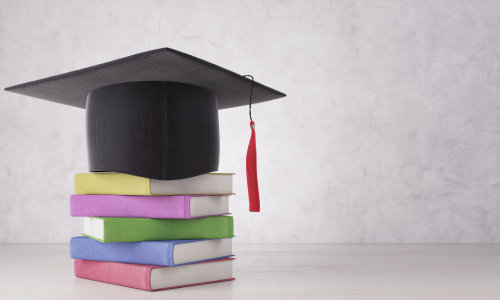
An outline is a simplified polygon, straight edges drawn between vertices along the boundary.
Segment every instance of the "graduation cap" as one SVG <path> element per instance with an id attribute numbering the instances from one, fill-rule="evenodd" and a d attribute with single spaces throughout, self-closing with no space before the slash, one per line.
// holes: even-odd
<path id="1" fill-rule="evenodd" d="M 160 180 L 171 180 L 187 178 L 218 170 L 219 158 L 219 133 L 218 110 L 258 103 L 280 98 L 286 95 L 246 77 L 190 55 L 168 48 L 163 48 L 134 55 L 83 69 L 6 88 L 7 91 L 80 108 L 86 108 L 87 138 L 90 172 L 116 172 Z M 259 211 L 254 124 L 251 119 L 252 134 L 247 157 L 247 178 L 252 211 Z M 252 198 L 257 200 L 252 209 Z"/>

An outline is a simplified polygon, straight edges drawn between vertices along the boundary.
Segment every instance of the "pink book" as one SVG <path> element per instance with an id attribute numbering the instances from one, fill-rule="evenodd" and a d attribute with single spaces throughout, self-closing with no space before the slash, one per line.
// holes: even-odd
<path id="1" fill-rule="evenodd" d="M 151 196 L 100 195 L 72 195 L 70 199 L 70 214 L 74 217 L 117 217 L 140 218 L 160 218 L 187 219 L 229 214 L 229 207 L 228 200 L 229 196 L 225 195 L 212 195 L 208 196 L 198 195 Z"/>
<path id="2" fill-rule="evenodd" d="M 76 277 L 129 287 L 149 291 L 156 291 L 218 282 L 234 280 L 232 273 L 232 262 L 235 258 L 224 258 L 220 259 L 173 267 L 169 267 L 150 265 L 133 264 L 112 262 L 75 259 L 74 268 Z"/>

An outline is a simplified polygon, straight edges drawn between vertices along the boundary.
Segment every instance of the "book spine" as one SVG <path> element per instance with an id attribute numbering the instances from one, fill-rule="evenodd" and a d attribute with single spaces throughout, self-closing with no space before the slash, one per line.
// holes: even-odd
<path id="1" fill-rule="evenodd" d="M 70 256 L 74 259 L 80 259 L 100 261 L 106 261 L 139 264 L 167 266 L 174 266 L 173 261 L 173 243 L 139 242 L 111 243 L 104 243 L 85 237 L 73 237 L 70 241 Z"/>
<path id="2" fill-rule="evenodd" d="M 76 174 L 74 182 L 75 190 L 75 194 L 103 194 L 126 195 L 151 195 L 150 186 L 150 179 L 119 173 L 84 173 L 82 174 Z"/>
<path id="3" fill-rule="evenodd" d="M 150 280 L 151 269 L 155 266 L 144 265 L 109 262 L 105 262 L 89 260 L 75 259 L 74 264 L 74 271 L 76 277 L 88 279 L 102 282 L 124 286 L 149 291 L 151 291 Z"/>
<path id="4" fill-rule="evenodd" d="M 70 215 L 76 217 L 115 217 L 138 218 L 162 218 L 185 219 L 191 218 L 190 213 L 190 202 L 191 196 L 133 196 L 111 195 L 72 195 L 70 199 Z"/>
<path id="5" fill-rule="evenodd" d="M 159 219 L 137 218 L 111 218 L 103 217 L 104 223 L 104 238 L 103 242 L 124 242 L 145 241 L 168 240 L 204 239 L 233 238 L 233 218 L 230 216 L 215 216 L 206 218 L 192 219 Z"/>

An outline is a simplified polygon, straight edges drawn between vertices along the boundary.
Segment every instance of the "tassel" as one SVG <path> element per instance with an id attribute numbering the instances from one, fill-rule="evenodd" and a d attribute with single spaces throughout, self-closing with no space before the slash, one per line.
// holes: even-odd
<path id="1" fill-rule="evenodd" d="M 246 167 L 247 181 L 249 200 L 249 208 L 250 212 L 260 212 L 260 201 L 258 185 L 257 172 L 257 164 L 256 147 L 255 128 L 255 124 L 252 120 L 250 123 L 251 132 L 251 136 L 247 152 L 246 161 Z"/>
<path id="2" fill-rule="evenodd" d="M 252 75 L 243 75 L 244 77 L 248 77 L 252 79 L 250 92 L 249 111 L 251 134 L 249 145 L 247 150 L 246 165 L 247 183 L 249 199 L 249 212 L 260 212 L 260 199 L 258 186 L 257 171 L 256 139 L 255 136 L 255 124 L 252 119 L 251 111 L 252 99 L 253 91 L 254 79 Z"/>

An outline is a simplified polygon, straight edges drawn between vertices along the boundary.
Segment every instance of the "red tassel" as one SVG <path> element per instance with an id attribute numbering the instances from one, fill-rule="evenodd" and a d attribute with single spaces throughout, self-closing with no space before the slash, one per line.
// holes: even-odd
<path id="1" fill-rule="evenodd" d="M 250 212 L 260 212 L 260 201 L 258 185 L 257 172 L 256 142 L 255 135 L 255 123 L 251 120 L 250 125 L 252 131 L 250 140 L 247 152 L 246 163 L 247 182 L 249 199 L 249 208 Z"/>

